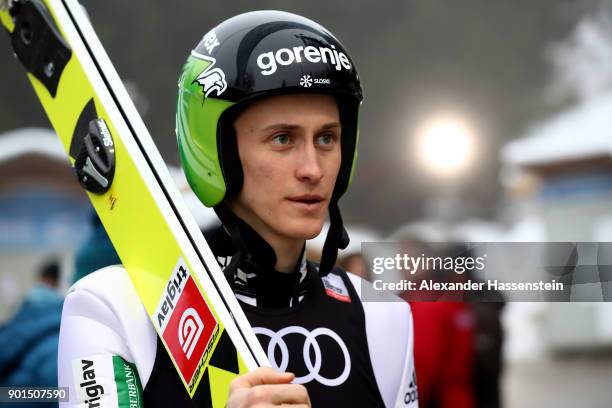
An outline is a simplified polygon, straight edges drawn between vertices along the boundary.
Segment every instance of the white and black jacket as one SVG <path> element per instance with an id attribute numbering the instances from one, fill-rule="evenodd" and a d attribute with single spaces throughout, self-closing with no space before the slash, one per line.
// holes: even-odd
<path id="1" fill-rule="evenodd" d="M 303 383 L 307 388 L 313 407 L 339 406 L 372 407 L 418 407 L 416 381 L 414 372 L 412 318 L 408 304 L 396 298 L 365 302 L 361 300 L 361 286 L 369 283 L 338 269 L 321 278 L 314 263 L 303 261 L 295 274 L 282 274 L 273 270 L 263 273 L 258 267 L 248 263 L 238 265 L 230 282 L 273 367 L 296 374 L 296 382 Z M 100 270 L 82 279 L 72 287 L 65 301 L 61 326 L 58 361 L 60 386 L 69 387 L 70 402 L 59 406 L 100 407 L 202 407 L 213 406 L 201 382 L 193 399 L 189 398 L 125 270 L 117 265 Z M 218 233 L 211 246 L 222 266 L 231 265 L 232 254 L 231 242 Z M 221 362 L 230 372 L 236 363 L 230 360 Z M 222 338 L 228 347 L 233 347 L 227 338 Z"/>

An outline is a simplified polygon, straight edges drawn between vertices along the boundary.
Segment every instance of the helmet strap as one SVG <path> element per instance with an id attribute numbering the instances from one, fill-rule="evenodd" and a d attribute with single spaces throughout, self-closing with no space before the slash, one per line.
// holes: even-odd
<path id="1" fill-rule="evenodd" d="M 258 265 L 264 270 L 273 270 L 276 263 L 276 256 L 272 247 L 252 229 L 249 225 L 234 214 L 224 202 L 214 207 L 214 209 L 222 223 L 230 235 L 233 246 L 237 251 L 243 254 L 242 257 L 243 261 L 251 261 Z"/>
<path id="2" fill-rule="evenodd" d="M 325 276 L 334 268 L 337 258 L 338 248 L 343 249 L 347 247 L 350 240 L 348 234 L 343 226 L 343 222 L 339 208 L 337 199 L 331 199 L 329 206 L 329 211 L 330 225 L 326 239 L 323 248 L 319 270 L 319 276 Z"/>

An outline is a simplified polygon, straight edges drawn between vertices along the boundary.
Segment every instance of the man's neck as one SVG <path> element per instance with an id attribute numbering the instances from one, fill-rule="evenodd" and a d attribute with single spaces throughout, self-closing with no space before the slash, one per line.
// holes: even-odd
<path id="1" fill-rule="evenodd" d="M 275 239 L 270 237 L 261 236 L 270 246 L 275 253 L 276 259 L 275 270 L 284 273 L 291 273 L 295 271 L 298 261 L 302 261 L 299 259 L 305 244 L 305 240 L 285 239 L 279 238 Z M 224 225 L 223 228 L 228 235 L 231 235 Z"/>
<path id="2" fill-rule="evenodd" d="M 301 240 L 287 239 L 267 239 L 264 237 L 275 253 L 276 257 L 275 271 L 286 273 L 291 273 L 295 271 L 297 263 L 300 261 L 300 256 L 304 247 L 305 241 Z"/>
<path id="3" fill-rule="evenodd" d="M 273 233 L 271 230 L 260 222 L 250 222 L 246 220 L 252 220 L 256 217 L 252 217 L 247 213 L 243 213 L 240 207 L 233 208 L 230 204 L 229 208 L 235 215 L 248 225 L 254 231 L 271 247 L 275 254 L 276 258 L 276 263 L 274 267 L 278 272 L 289 273 L 294 272 L 305 244 L 305 240 L 292 238 Z"/>

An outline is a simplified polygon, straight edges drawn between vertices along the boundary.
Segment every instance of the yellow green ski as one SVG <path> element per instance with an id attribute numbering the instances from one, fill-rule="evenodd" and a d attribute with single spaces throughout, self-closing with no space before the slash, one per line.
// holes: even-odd
<path id="1" fill-rule="evenodd" d="M 3 0 L 0 20 L 9 33 L 14 52 L 25 68 L 34 89 L 75 168 L 79 182 L 84 186 L 144 305 L 190 396 L 194 394 L 204 376 L 208 376 L 213 407 L 225 406 L 229 383 L 236 375 L 269 363 L 197 225 L 187 208 L 145 126 L 137 112 L 82 8 L 76 0 L 45 0 L 11 1 Z M 215 353 L 236 353 L 237 368 L 217 367 L 208 363 Z M 229 336 L 234 346 L 223 350 L 216 347 L 223 336 Z M 187 335 L 178 327 L 186 322 L 196 330 Z M 187 313 L 182 307 L 186 304 L 192 305 Z"/>

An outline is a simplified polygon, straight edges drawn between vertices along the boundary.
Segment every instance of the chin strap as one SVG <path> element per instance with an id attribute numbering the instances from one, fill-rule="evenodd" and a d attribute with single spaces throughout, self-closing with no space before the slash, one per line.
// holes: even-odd
<path id="1" fill-rule="evenodd" d="M 329 205 L 329 211 L 330 225 L 323 248 L 319 270 L 319 276 L 326 276 L 334 267 L 337 259 L 338 249 L 343 249 L 348 246 L 350 239 L 344 227 L 337 200 L 332 200 Z"/>
<path id="2" fill-rule="evenodd" d="M 276 262 L 276 256 L 271 246 L 262 238 L 245 222 L 238 217 L 223 203 L 214 207 L 214 209 L 231 238 L 234 248 L 244 254 L 243 261 L 253 261 L 264 269 L 274 269 Z"/>

